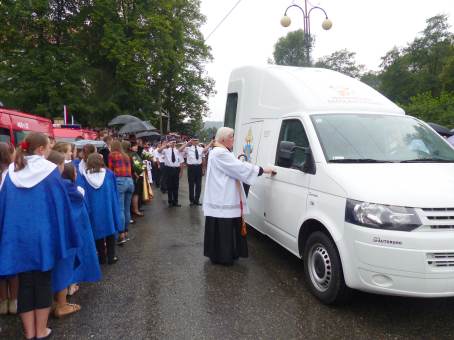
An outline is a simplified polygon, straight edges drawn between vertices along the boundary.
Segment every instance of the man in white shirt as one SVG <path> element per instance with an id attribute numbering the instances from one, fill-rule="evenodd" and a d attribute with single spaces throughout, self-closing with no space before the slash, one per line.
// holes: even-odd
<path id="1" fill-rule="evenodd" d="M 176 141 L 173 137 L 168 143 L 164 143 L 158 150 L 161 154 L 164 160 L 165 171 L 167 178 L 167 184 L 168 202 L 170 207 L 182 207 L 178 202 L 179 179 L 182 175 L 183 160 L 182 156 L 176 147 Z M 162 189 L 162 182 L 161 187 Z"/>
<path id="2" fill-rule="evenodd" d="M 159 188 L 161 184 L 161 175 L 160 162 L 160 158 L 161 154 L 158 152 L 158 148 L 161 144 L 157 144 L 153 149 L 153 154 L 152 152 L 153 158 L 153 181 L 155 184 L 157 188 Z"/>
<path id="3" fill-rule="evenodd" d="M 199 145 L 199 141 L 197 137 L 194 137 L 179 149 L 180 153 L 184 152 L 186 154 L 187 164 L 187 171 L 189 186 L 189 193 L 190 207 L 195 205 L 199 206 L 203 205 L 199 201 L 201 192 L 203 169 L 202 165 L 204 156 L 204 149 Z"/>

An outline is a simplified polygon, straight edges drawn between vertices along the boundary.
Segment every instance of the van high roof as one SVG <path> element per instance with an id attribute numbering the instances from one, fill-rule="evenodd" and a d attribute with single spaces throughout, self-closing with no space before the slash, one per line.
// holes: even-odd
<path id="1" fill-rule="evenodd" d="M 232 72 L 230 77 L 228 93 L 238 92 L 238 112 L 243 116 L 240 120 L 258 118 L 274 118 L 283 114 L 295 112 L 302 113 L 371 113 L 406 114 L 403 110 L 371 87 L 353 78 L 332 70 L 317 68 L 310 68 L 270 65 L 262 66 L 247 66 L 236 69 Z"/>

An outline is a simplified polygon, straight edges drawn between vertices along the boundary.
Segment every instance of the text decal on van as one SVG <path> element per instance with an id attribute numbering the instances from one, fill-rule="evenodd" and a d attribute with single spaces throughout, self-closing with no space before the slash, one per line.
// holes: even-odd
<path id="1" fill-rule="evenodd" d="M 29 129 L 29 124 L 25 122 L 18 122 L 17 125 L 19 128 L 24 129 Z"/>
<path id="2" fill-rule="evenodd" d="M 402 243 L 401 241 L 397 241 L 391 240 L 381 239 L 381 238 L 377 236 L 373 238 L 373 242 L 376 243 L 390 245 L 402 245 Z"/>

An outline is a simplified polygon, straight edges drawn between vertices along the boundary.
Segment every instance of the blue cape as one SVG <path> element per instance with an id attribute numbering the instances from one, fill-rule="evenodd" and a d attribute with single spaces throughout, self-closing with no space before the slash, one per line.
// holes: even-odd
<path id="1" fill-rule="evenodd" d="M 54 293 L 60 291 L 74 283 L 87 282 L 95 282 L 101 280 L 101 272 L 88 213 L 83 195 L 77 190 L 77 186 L 69 180 L 62 179 L 68 192 L 71 203 L 74 218 L 83 242 L 83 245 L 77 251 L 76 257 L 61 260 L 54 269 L 52 273 L 52 284 Z"/>
<path id="2" fill-rule="evenodd" d="M 0 194 L 0 275 L 12 275 L 18 273 L 32 271 L 49 271 L 62 259 L 73 256 L 82 243 L 71 211 L 71 204 L 59 171 L 55 169 L 43 180 L 32 188 L 17 188 L 13 183 L 8 174 Z"/>
<path id="3" fill-rule="evenodd" d="M 118 195 L 115 176 L 111 170 L 106 169 L 106 175 L 103 183 L 100 188 L 96 189 L 89 184 L 84 176 L 80 176 L 83 180 L 83 187 L 85 190 L 85 197 L 88 202 L 88 206 L 90 207 L 89 214 L 95 240 L 101 239 L 124 230 L 124 227 L 121 222 L 120 213 L 119 197 Z"/>
<path id="4" fill-rule="evenodd" d="M 72 160 L 72 162 L 76 170 L 77 177 L 76 178 L 76 186 L 80 186 L 82 187 L 84 186 L 84 182 L 82 178 L 83 177 L 79 170 L 79 165 L 81 161 L 80 159 L 74 159 L 76 160 Z"/>

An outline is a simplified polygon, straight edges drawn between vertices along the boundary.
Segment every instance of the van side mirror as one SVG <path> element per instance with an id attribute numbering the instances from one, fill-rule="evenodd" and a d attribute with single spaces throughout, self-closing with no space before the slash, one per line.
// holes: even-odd
<path id="1" fill-rule="evenodd" d="M 277 164 L 278 166 L 287 167 L 291 167 L 293 163 L 295 155 L 296 145 L 294 142 L 286 141 L 281 141 L 279 144 Z"/>

